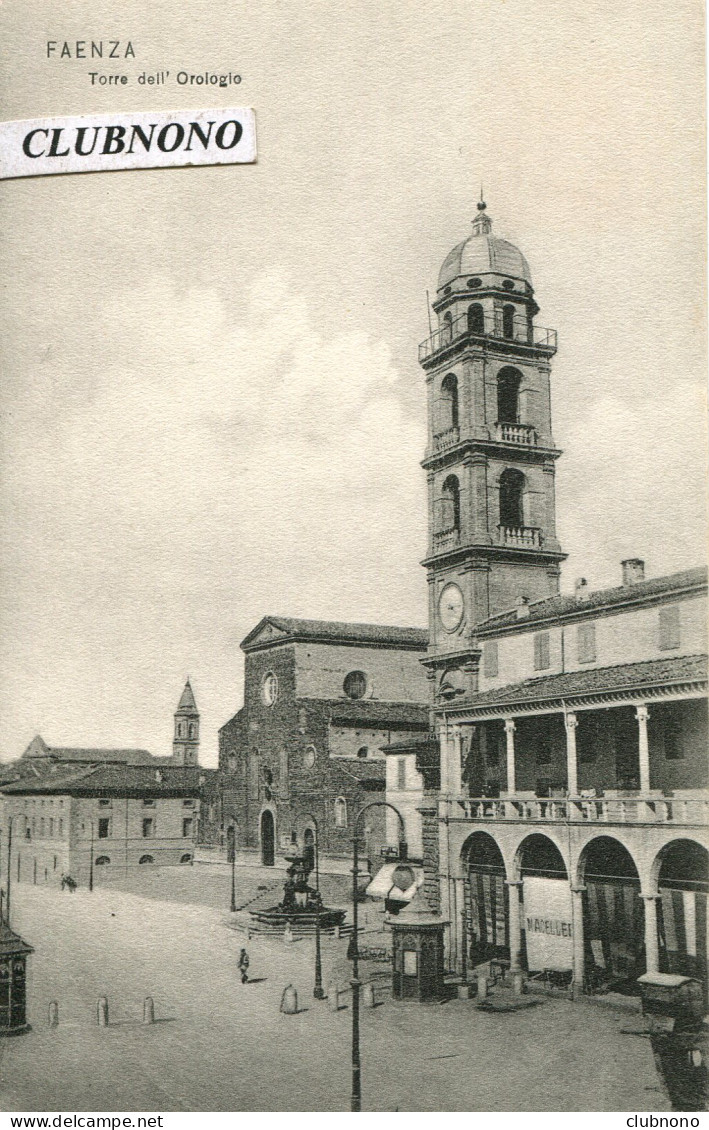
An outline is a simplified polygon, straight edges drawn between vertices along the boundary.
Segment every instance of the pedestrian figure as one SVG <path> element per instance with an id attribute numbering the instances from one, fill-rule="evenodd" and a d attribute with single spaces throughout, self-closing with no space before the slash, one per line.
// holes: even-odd
<path id="1" fill-rule="evenodd" d="M 241 948 L 238 963 L 238 967 L 240 972 L 242 985 L 248 981 L 248 970 L 250 962 L 249 956 L 245 948 Z"/>

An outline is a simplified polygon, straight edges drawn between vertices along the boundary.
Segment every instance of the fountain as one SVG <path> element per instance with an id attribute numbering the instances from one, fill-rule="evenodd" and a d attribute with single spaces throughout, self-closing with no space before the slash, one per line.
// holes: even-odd
<path id="1" fill-rule="evenodd" d="M 287 871 L 283 898 L 279 904 L 263 909 L 250 909 L 249 914 L 259 926 L 275 931 L 284 931 L 288 923 L 296 933 L 315 933 L 318 917 L 320 930 L 328 932 L 342 925 L 346 914 L 345 910 L 323 906 L 319 892 L 308 884 L 308 879 L 313 869 L 313 853 L 306 848 L 301 854 L 294 848 L 294 854 L 286 856 L 290 864 Z"/>

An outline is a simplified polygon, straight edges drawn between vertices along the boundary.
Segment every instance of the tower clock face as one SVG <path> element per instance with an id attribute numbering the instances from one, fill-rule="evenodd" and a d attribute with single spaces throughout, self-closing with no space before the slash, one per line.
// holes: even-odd
<path id="1" fill-rule="evenodd" d="M 438 604 L 439 616 L 443 628 L 449 632 L 455 631 L 459 626 L 463 618 L 464 610 L 464 596 L 457 584 L 451 583 L 445 585 L 440 595 Z"/>

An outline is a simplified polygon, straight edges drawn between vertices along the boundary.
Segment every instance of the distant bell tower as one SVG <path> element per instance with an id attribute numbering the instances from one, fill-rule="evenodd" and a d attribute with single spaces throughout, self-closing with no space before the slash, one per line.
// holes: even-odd
<path id="1" fill-rule="evenodd" d="M 470 236 L 451 251 L 441 267 L 433 309 L 438 323 L 419 348 L 419 361 L 425 371 L 428 389 L 428 445 L 423 463 L 428 479 L 429 543 L 424 565 L 428 571 L 430 642 L 426 660 L 437 704 L 458 703 L 475 690 L 479 655 L 475 626 L 493 614 L 519 607 L 521 616 L 527 604 L 558 593 L 562 554 L 556 535 L 554 473 L 558 455 L 551 431 L 550 362 L 557 349 L 556 331 L 536 326 L 537 307 L 528 262 L 514 245 L 491 234 L 492 222 L 481 198 Z"/>
<path id="2" fill-rule="evenodd" d="M 190 682 L 188 678 L 177 707 L 174 718 L 173 761 L 175 765 L 186 766 L 194 766 L 198 765 L 199 741 L 199 727 L 200 719 Z"/>

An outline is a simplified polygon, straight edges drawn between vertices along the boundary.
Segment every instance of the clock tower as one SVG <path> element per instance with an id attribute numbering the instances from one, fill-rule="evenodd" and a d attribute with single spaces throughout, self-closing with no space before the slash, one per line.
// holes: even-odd
<path id="1" fill-rule="evenodd" d="M 551 433 L 550 362 L 557 349 L 556 331 L 536 325 L 537 310 L 528 261 L 514 245 L 492 234 L 492 222 L 481 199 L 470 236 L 452 250 L 441 267 L 433 310 L 438 324 L 418 349 L 428 388 L 428 445 L 423 463 L 428 479 L 429 542 L 424 564 L 428 571 L 430 641 L 426 664 L 435 685 L 435 704 L 460 703 L 476 689 L 479 654 L 475 627 L 491 615 L 538 600 L 558 593 L 560 564 L 564 557 L 556 537 L 554 472 L 559 454 Z"/>

